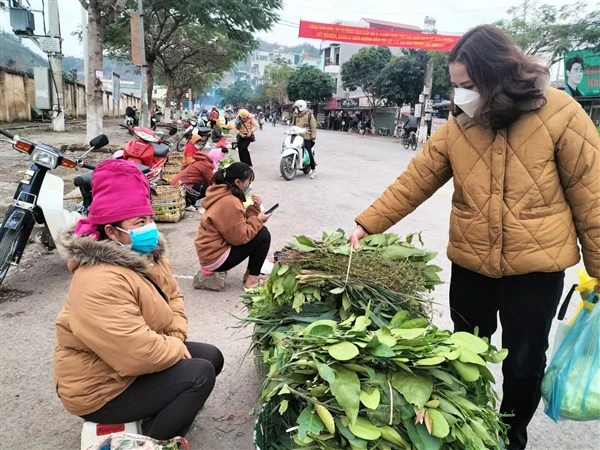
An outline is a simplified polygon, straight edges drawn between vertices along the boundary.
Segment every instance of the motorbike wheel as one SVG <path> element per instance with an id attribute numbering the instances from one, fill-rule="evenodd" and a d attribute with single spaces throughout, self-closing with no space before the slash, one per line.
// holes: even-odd
<path id="1" fill-rule="evenodd" d="M 187 143 L 189 139 L 189 137 L 186 137 L 185 135 L 181 137 L 177 143 L 176 148 L 177 151 L 182 152 L 183 152 Z"/>
<path id="2" fill-rule="evenodd" d="M 1 241 L 0 242 L 0 286 L 8 271 L 19 241 L 22 229 L 16 230 L 6 229 Z"/>
<path id="3" fill-rule="evenodd" d="M 417 139 L 415 138 L 411 140 L 410 145 L 413 151 L 415 151 L 417 148 L 418 142 L 417 144 Z"/>
<path id="4" fill-rule="evenodd" d="M 296 175 L 296 169 L 293 164 L 294 160 L 293 155 L 290 155 L 280 160 L 280 171 L 282 176 L 285 180 L 290 181 L 294 179 Z"/>
<path id="5" fill-rule="evenodd" d="M 403 138 L 403 145 L 405 149 L 408 149 L 410 145 L 410 142 L 408 138 Z"/>

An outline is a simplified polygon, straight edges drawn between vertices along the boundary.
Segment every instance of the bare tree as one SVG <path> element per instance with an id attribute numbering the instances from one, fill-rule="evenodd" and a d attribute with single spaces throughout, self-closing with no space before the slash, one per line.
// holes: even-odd
<path id="1" fill-rule="evenodd" d="M 195 24 L 188 24 L 179 28 L 170 41 L 157 56 L 156 66 L 166 79 L 167 89 L 166 100 L 167 106 L 175 94 L 176 86 L 185 93 L 188 89 L 205 88 L 208 80 L 216 77 L 233 67 L 236 61 L 248 54 L 254 47 L 252 42 L 247 43 L 234 41 L 214 30 Z M 170 112 L 167 112 L 167 121 L 170 117 Z M 187 86 L 181 84 L 186 82 L 191 84 Z"/>
<path id="2" fill-rule="evenodd" d="M 82 6 L 88 12 L 88 35 L 86 44 L 88 51 L 87 71 L 85 75 L 86 81 L 86 105 L 87 127 L 87 140 L 91 139 L 102 132 L 103 126 L 102 80 L 96 75 L 103 70 L 103 44 L 105 28 L 116 20 L 123 10 L 126 0 L 79 0 Z"/>

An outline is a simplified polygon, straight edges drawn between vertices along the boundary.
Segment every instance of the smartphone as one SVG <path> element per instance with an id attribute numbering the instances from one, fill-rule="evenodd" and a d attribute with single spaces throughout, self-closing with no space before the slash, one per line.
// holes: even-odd
<path id="1" fill-rule="evenodd" d="M 266 211 L 264 213 L 265 215 L 269 215 L 273 213 L 279 206 L 279 205 L 277 202 L 276 204 Z"/>

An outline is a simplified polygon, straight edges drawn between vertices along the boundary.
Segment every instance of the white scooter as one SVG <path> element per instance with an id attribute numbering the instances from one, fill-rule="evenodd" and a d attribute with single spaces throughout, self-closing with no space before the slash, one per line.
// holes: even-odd
<path id="1" fill-rule="evenodd" d="M 308 151 L 304 146 L 303 134 L 308 131 L 304 128 L 296 126 L 291 126 L 285 133 L 287 136 L 282 145 L 280 160 L 280 170 L 282 177 L 286 180 L 290 181 L 294 179 L 297 171 L 301 171 L 305 174 L 310 173 L 310 157 Z"/>
<path id="2" fill-rule="evenodd" d="M 0 133 L 10 139 L 2 141 L 12 144 L 16 150 L 30 155 L 31 162 L 16 190 L 13 203 L 7 211 L 0 229 L 0 285 L 10 266 L 18 264 L 35 226 L 34 241 L 49 250 L 56 248 L 55 244 L 62 231 L 75 224 L 81 216 L 81 211 L 68 211 L 63 207 L 64 180 L 48 172 L 60 166 L 76 169 L 82 167 L 92 170 L 96 167 L 83 162 L 83 158 L 91 151 L 102 147 L 108 144 L 108 138 L 102 134 L 90 141 L 91 148 L 77 160 L 72 159 L 50 145 L 31 142 L 0 129 Z"/>

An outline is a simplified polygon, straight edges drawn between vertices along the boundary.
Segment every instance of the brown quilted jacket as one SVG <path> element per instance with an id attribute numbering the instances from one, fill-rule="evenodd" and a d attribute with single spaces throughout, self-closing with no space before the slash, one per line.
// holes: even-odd
<path id="1" fill-rule="evenodd" d="M 579 261 L 578 238 L 582 248 L 585 266 L 591 276 L 600 278 L 600 139 L 592 122 L 580 105 L 566 93 L 548 87 L 545 106 L 523 116 L 508 128 L 495 132 L 468 122 L 464 114 L 450 120 L 431 136 L 422 152 L 413 158 L 408 168 L 373 204 L 357 217 L 356 222 L 370 233 L 383 232 L 409 214 L 452 177 L 454 185 L 450 223 L 450 236 L 447 254 L 450 260 L 462 267 L 492 277 L 539 272 L 552 272 L 566 269 Z"/>
<path id="2" fill-rule="evenodd" d="M 182 342 L 187 338 L 187 318 L 184 308 L 184 301 L 166 254 L 166 243 L 162 237 L 152 255 L 144 255 L 107 240 L 96 241 L 88 237 L 72 235 L 69 231 L 59 243 L 69 257 L 68 266 L 73 276 L 65 304 L 56 321 L 56 344 L 54 358 L 54 380 L 57 392 L 64 406 L 70 413 L 81 416 L 94 412 L 125 391 L 138 376 L 165 370 L 185 358 Z M 160 287 L 161 294 L 152 283 Z"/>

